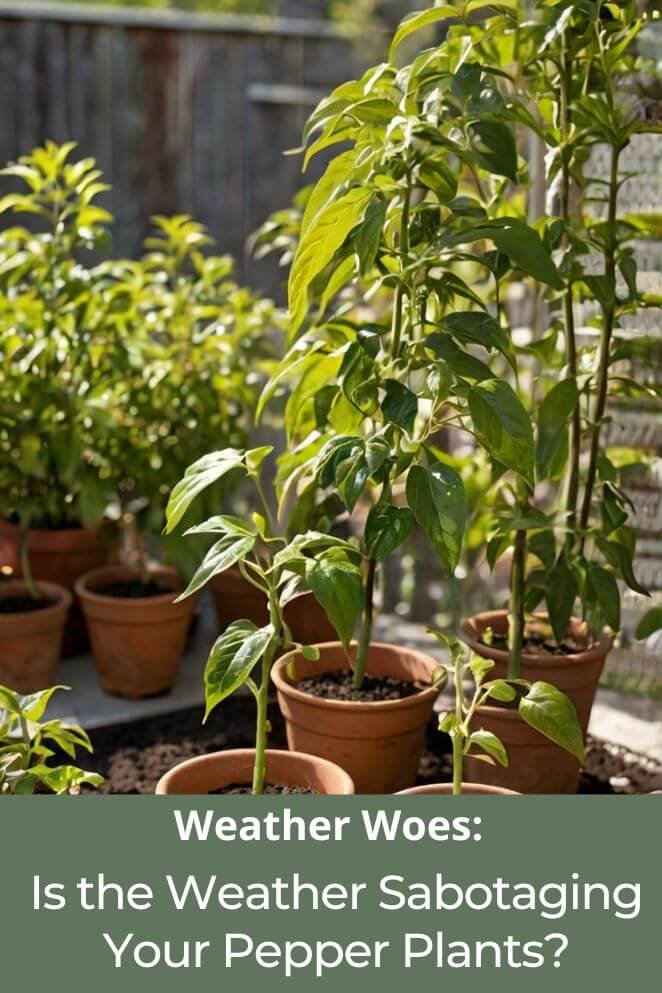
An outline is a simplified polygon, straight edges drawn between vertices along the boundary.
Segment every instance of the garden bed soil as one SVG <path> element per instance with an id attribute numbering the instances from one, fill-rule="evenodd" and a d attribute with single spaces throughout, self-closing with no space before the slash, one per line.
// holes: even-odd
<path id="1" fill-rule="evenodd" d="M 377 702 L 392 701 L 410 697 L 420 692 L 424 687 L 412 682 L 388 677 L 365 676 L 361 687 L 353 686 L 353 673 L 348 670 L 337 670 L 327 673 L 323 673 L 301 680 L 297 684 L 297 689 L 317 698 L 347 702 Z"/>
<path id="2" fill-rule="evenodd" d="M 45 598 L 35 598 L 27 595 L 18 595 L 2 598 L 0 595 L 0 613 L 12 614 L 33 612 L 45 609 L 54 605 L 57 601 Z"/>
<path id="3" fill-rule="evenodd" d="M 91 756 L 79 752 L 78 759 L 81 765 L 104 776 L 105 781 L 99 792 L 107 794 L 152 794 L 161 776 L 176 764 L 186 759 L 224 749 L 254 747 L 255 704 L 251 697 L 236 696 L 226 700 L 205 725 L 201 724 L 202 708 L 195 708 L 94 731 L 91 735 L 95 753 Z M 590 739 L 587 746 L 586 763 L 582 773 L 579 792 L 583 794 L 646 793 L 662 789 L 662 764 L 621 746 Z M 447 739 L 436 730 L 436 718 L 428 726 L 426 747 L 418 771 L 418 785 L 451 781 L 451 761 L 446 749 Z M 268 745 L 273 748 L 286 747 L 284 723 L 277 706 L 272 703 L 268 714 L 272 727 Z"/>

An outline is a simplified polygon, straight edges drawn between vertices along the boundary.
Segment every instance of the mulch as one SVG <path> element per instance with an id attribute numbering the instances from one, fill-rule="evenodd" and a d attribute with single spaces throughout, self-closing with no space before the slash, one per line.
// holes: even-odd
<path id="1" fill-rule="evenodd" d="M 227 700 L 210 718 L 206 725 L 201 725 L 202 709 L 198 707 L 94 731 L 91 735 L 95 753 L 80 759 L 81 765 L 104 776 L 105 781 L 99 792 L 107 794 L 152 794 L 159 778 L 175 764 L 185 759 L 223 749 L 253 747 L 255 708 L 252 697 L 236 696 Z M 591 739 L 588 744 L 585 768 L 581 777 L 580 794 L 646 793 L 662 789 L 662 765 L 651 759 L 614 744 Z M 450 756 L 446 749 L 446 737 L 437 733 L 434 720 L 428 730 L 426 747 L 419 769 L 419 784 L 451 781 Z M 284 722 L 274 702 L 268 711 L 272 727 L 268 745 L 273 748 L 286 747 Z"/>

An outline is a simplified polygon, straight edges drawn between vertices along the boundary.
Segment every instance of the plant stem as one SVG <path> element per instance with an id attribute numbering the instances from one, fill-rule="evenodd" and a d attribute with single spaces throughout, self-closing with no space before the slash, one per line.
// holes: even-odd
<path id="1" fill-rule="evenodd" d="M 252 791 L 253 795 L 261 795 L 264 791 L 268 726 L 267 713 L 269 680 L 274 651 L 268 651 L 263 656 L 261 666 L 261 681 L 256 695 L 257 709 L 256 722 L 255 755 L 253 774 Z"/>
<path id="2" fill-rule="evenodd" d="M 402 329 L 405 288 L 402 277 L 397 285 L 393 313 L 391 349 L 390 355 L 391 359 L 397 358 L 400 348 Z M 409 223 L 411 196 L 411 172 L 408 170 L 403 204 L 399 240 L 399 249 L 401 256 L 401 269 L 405 268 L 407 254 L 409 250 Z"/>
<path id="3" fill-rule="evenodd" d="M 562 161 L 561 216 L 564 222 L 564 245 L 569 245 L 568 230 L 570 219 L 570 193 L 571 185 L 570 162 L 566 152 L 565 146 L 569 140 L 572 126 L 571 106 L 572 90 L 572 62 L 568 57 L 565 34 L 562 41 L 562 58 L 560 88 L 560 105 L 562 140 L 564 145 Z M 578 403 L 573 412 L 569 427 L 568 471 L 566 480 L 565 503 L 569 531 L 566 541 L 567 547 L 572 544 L 577 507 L 581 442 L 581 415 Z M 565 338 L 566 361 L 569 377 L 576 382 L 577 378 L 577 352 L 573 302 L 573 289 L 571 279 L 568 283 L 563 299 L 563 315 Z"/>
<path id="4" fill-rule="evenodd" d="M 373 623 L 373 604 L 376 567 L 376 560 L 370 558 L 367 563 L 364 591 L 364 599 L 360 633 L 353 676 L 353 684 L 356 688 L 361 686 L 364 678 L 368 652 L 370 646 Z"/>
<path id="5" fill-rule="evenodd" d="M 39 600 L 39 593 L 33 578 L 29 560 L 29 553 L 28 549 L 29 539 L 29 532 L 25 530 L 21 532 L 20 549 L 21 573 L 27 590 L 30 597 L 35 600 Z"/>
<path id="6" fill-rule="evenodd" d="M 616 237 L 615 228 L 618 192 L 618 171 L 620 148 L 614 144 L 611 151 L 611 157 L 608 214 L 608 228 L 605 253 L 605 276 L 613 291 L 607 304 L 603 306 L 603 319 L 600 340 L 597 377 L 598 381 L 594 407 L 591 419 L 591 438 L 588 465 L 581 512 L 580 525 L 582 532 L 586 530 L 589 520 L 596 477 L 602 421 L 605 413 L 608 389 L 609 355 L 616 314 Z"/>
<path id="7" fill-rule="evenodd" d="M 272 511 L 265 493 L 259 473 L 256 473 L 253 477 L 256 489 L 265 513 L 265 517 L 268 531 L 267 537 L 271 537 L 278 533 Z"/>
<path id="8" fill-rule="evenodd" d="M 508 678 L 515 679 L 520 677 L 521 669 L 521 659 L 524 636 L 525 616 L 525 571 L 527 548 L 527 534 L 525 530 L 516 531 L 515 543 L 511 573 L 511 604 L 510 651 L 508 667 Z"/>
<path id="9" fill-rule="evenodd" d="M 454 680 L 455 700 L 455 713 L 457 725 L 452 736 L 453 787 L 453 795 L 461 795 L 462 791 L 465 734 L 464 727 L 464 703 L 463 668 L 462 661 L 458 660 L 455 664 Z"/>

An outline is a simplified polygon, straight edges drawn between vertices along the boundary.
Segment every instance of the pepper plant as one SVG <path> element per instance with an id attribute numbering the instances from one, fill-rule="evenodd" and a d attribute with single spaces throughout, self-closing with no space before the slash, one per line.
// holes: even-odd
<path id="1" fill-rule="evenodd" d="M 256 701 L 255 757 L 252 790 L 257 795 L 263 793 L 265 778 L 265 753 L 269 728 L 267 713 L 270 672 L 275 659 L 290 647 L 298 647 L 308 659 L 319 656 L 315 647 L 295 645 L 283 614 L 285 604 L 303 588 L 311 590 L 331 618 L 345 644 L 349 643 L 356 619 L 356 605 L 360 600 L 361 582 L 357 548 L 346 540 L 311 530 L 289 540 L 279 535 L 262 479 L 263 463 L 273 449 L 266 446 L 246 451 L 226 449 L 209 454 L 191 465 L 180 482 L 173 489 L 166 512 L 168 533 L 177 528 L 193 502 L 207 489 L 228 476 L 243 478 L 251 483 L 260 510 L 247 519 L 226 515 L 216 515 L 188 529 L 185 534 L 212 536 L 213 542 L 181 597 L 189 596 L 218 574 L 236 565 L 244 580 L 260 591 L 268 604 L 269 622 L 259 629 L 251 620 L 241 619 L 230 624 L 214 643 L 205 668 L 205 721 L 216 706 L 244 684 L 249 688 Z"/>
<path id="2" fill-rule="evenodd" d="M 340 142 L 351 146 L 334 157 L 308 198 L 289 281 L 289 349 L 261 400 L 260 410 L 285 385 L 290 391 L 285 410 L 288 449 L 279 466 L 280 505 L 295 501 L 294 520 L 300 523 L 328 497 L 339 497 L 349 515 L 362 499 L 370 504 L 359 541 L 363 560 L 362 620 L 353 675 L 358 686 L 363 679 L 373 624 L 373 598 L 377 565 L 406 539 L 416 524 L 424 529 L 446 573 L 453 573 L 461 552 L 466 520 L 466 500 L 461 477 L 437 442 L 441 429 L 451 426 L 470 431 L 486 446 L 496 465 L 511 470 L 532 486 L 529 417 L 506 377 L 517 374 L 515 352 L 498 291 L 501 281 L 512 271 L 559 290 L 563 285 L 545 243 L 521 217 L 503 213 L 525 170 L 514 137 L 514 123 L 530 117 L 524 103 L 511 93 L 504 70 L 485 61 L 475 38 L 497 33 L 513 19 L 505 4 L 476 31 L 471 19 L 477 4 L 467 3 L 456 8 L 445 5 L 407 17 L 395 35 L 390 61 L 367 71 L 362 79 L 341 85 L 315 109 L 305 129 L 305 161 Z M 443 43 L 420 53 L 411 64 L 399 69 L 393 60 L 400 44 L 416 30 L 452 16 L 455 21 Z M 388 318 L 369 321 L 345 306 L 339 293 L 361 280 L 367 298 L 385 290 L 391 295 Z M 493 285 L 495 303 L 487 303 Z"/>
<path id="3" fill-rule="evenodd" d="M 580 765 L 584 759 L 583 736 L 574 707 L 569 699 L 552 685 L 541 681 L 532 684 L 522 679 L 514 681 L 487 678 L 495 665 L 493 661 L 468 652 L 462 643 L 435 629 L 427 629 L 449 651 L 454 690 L 454 708 L 439 717 L 439 730 L 449 735 L 452 743 L 453 771 L 453 795 L 462 794 L 464 758 L 468 756 L 508 767 L 508 756 L 502 741 L 493 733 L 475 725 L 480 722 L 480 707 L 492 701 L 516 708 L 523 721 L 576 757 Z M 449 681 L 449 669 L 442 665 L 434 673 L 434 683 L 441 688 Z M 466 695 L 465 682 L 470 679 L 475 683 L 471 698 Z"/>
<path id="4" fill-rule="evenodd" d="M 102 777 L 71 765 L 51 766 L 47 762 L 54 754 L 53 747 L 75 759 L 77 747 L 92 752 L 92 747 L 87 733 L 78 726 L 55 720 L 42 720 L 51 698 L 56 691 L 68 687 L 58 686 L 25 696 L 18 694 L 6 687 L 0 685 L 0 796 L 12 794 L 31 794 L 38 790 L 60 794 L 79 792 L 82 785 L 97 787 L 103 782 Z"/>
<path id="5" fill-rule="evenodd" d="M 618 207 L 625 185 L 636 177 L 623 169 L 623 153 L 636 134 L 660 132 L 646 87 L 640 84 L 647 63 L 637 55 L 638 39 L 646 24 L 633 2 L 601 3 L 563 2 L 536 4 L 533 19 L 511 29 L 509 37 L 486 39 L 484 53 L 504 63 L 516 52 L 520 61 L 519 88 L 533 97 L 528 118 L 521 121 L 545 143 L 550 215 L 539 224 L 545 241 L 556 257 L 563 288 L 547 294 L 553 317 L 548 331 L 529 348 L 538 362 L 536 388 L 532 387 L 538 423 L 535 463 L 537 483 L 548 473 L 557 486 L 553 500 L 547 496 L 547 514 L 521 500 L 508 526 L 497 523 L 490 551 L 491 564 L 512 544 L 513 548 L 512 612 L 510 676 L 519 675 L 525 612 L 545 601 L 554 638 L 562 642 L 577 599 L 593 634 L 607 625 L 617 632 L 620 626 L 619 579 L 638 594 L 649 595 L 634 574 L 635 531 L 628 525 L 629 502 L 622 483 L 645 464 L 646 454 L 620 449 L 606 440 L 611 403 L 632 396 L 655 396 L 660 391 L 626 375 L 623 363 L 655 359 L 655 340 L 629 334 L 626 325 L 638 309 L 660 302 L 638 288 L 634 240 L 655 234 L 656 218 L 644 215 L 623 215 Z M 587 341 L 578 321 L 583 311 L 598 340 Z M 596 156 L 602 153 L 607 163 L 606 177 L 597 173 Z"/>

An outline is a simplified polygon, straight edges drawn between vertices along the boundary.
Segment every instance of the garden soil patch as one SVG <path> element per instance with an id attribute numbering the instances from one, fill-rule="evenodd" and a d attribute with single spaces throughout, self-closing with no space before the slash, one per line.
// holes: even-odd
<path id="1" fill-rule="evenodd" d="M 223 749 L 254 747 L 255 706 L 252 698 L 236 696 L 225 701 L 202 727 L 202 708 L 195 708 L 91 732 L 95 755 L 79 754 L 81 766 L 104 775 L 105 781 L 99 792 L 109 794 L 152 794 L 161 776 L 177 763 L 189 758 Z M 588 743 L 586 766 L 581 778 L 580 793 L 648 793 L 662 788 L 662 765 L 651 759 L 616 745 L 593 740 Z M 451 757 L 445 750 L 446 737 L 437 732 L 434 718 L 428 727 L 426 748 L 419 767 L 418 785 L 451 781 Z M 268 715 L 273 729 L 268 741 L 271 748 L 286 747 L 284 723 L 277 707 L 273 702 Z"/>
<path id="2" fill-rule="evenodd" d="M 56 601 L 48 599 L 34 598 L 28 595 L 22 595 L 0 598 L 0 613 L 5 613 L 10 614 L 32 612 L 44 609 L 53 605 Z"/>

